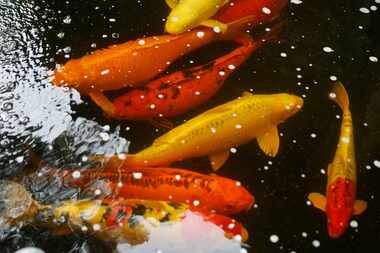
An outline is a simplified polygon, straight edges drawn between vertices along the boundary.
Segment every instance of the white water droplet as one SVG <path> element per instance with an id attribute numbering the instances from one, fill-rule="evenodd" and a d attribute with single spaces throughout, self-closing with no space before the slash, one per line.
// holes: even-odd
<path id="1" fill-rule="evenodd" d="M 198 31 L 196 34 L 197 37 L 199 38 L 203 38 L 205 34 L 203 31 Z"/>
<path id="2" fill-rule="evenodd" d="M 357 228 L 359 224 L 358 223 L 356 220 L 352 220 L 350 223 L 350 227 L 355 228 Z"/>
<path id="3" fill-rule="evenodd" d="M 361 12 L 365 14 L 371 13 L 370 12 L 370 10 L 369 9 L 365 7 L 362 7 L 358 10 Z"/>
<path id="4" fill-rule="evenodd" d="M 101 75 L 105 75 L 109 74 L 110 70 L 108 69 L 103 70 L 101 71 Z"/>
<path id="5" fill-rule="evenodd" d="M 294 4 L 298 4 L 296 5 L 301 4 L 304 2 L 301 0 L 291 0 L 290 2 Z"/>
<path id="6" fill-rule="evenodd" d="M 323 51 L 329 53 L 334 52 L 334 51 L 331 47 L 325 46 L 327 47 L 323 47 Z"/>
<path id="7" fill-rule="evenodd" d="M 270 241 L 273 243 L 277 243 L 279 241 L 279 237 L 276 235 L 274 234 L 270 236 Z"/>
<path id="8" fill-rule="evenodd" d="M 141 179 L 143 175 L 141 172 L 133 172 L 132 174 L 134 179 Z"/>
<path id="9" fill-rule="evenodd" d="M 269 15 L 270 13 L 271 15 L 271 10 L 268 8 L 267 7 L 263 7 L 262 10 L 262 12 Z"/>
<path id="10" fill-rule="evenodd" d="M 316 248 L 320 247 L 320 241 L 317 240 L 313 240 L 312 243 L 312 245 Z"/>
<path id="11" fill-rule="evenodd" d="M 373 163 L 375 167 L 376 166 L 378 168 L 380 168 L 380 161 L 379 160 L 375 160 Z"/>
<path id="12" fill-rule="evenodd" d="M 370 61 L 374 62 L 378 62 L 378 58 L 374 56 L 370 56 L 369 59 Z"/>
<path id="13" fill-rule="evenodd" d="M 215 26 L 214 28 L 213 26 L 213 31 L 216 33 L 220 33 L 221 32 L 221 28 L 219 26 Z"/>

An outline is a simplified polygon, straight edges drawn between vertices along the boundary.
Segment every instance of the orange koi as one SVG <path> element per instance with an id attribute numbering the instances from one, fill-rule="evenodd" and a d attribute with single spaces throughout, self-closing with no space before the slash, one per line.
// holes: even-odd
<path id="1" fill-rule="evenodd" d="M 339 82 L 334 85 L 333 91 L 329 96 L 343 110 L 343 115 L 339 140 L 336 152 L 333 160 L 328 167 L 328 180 L 326 192 L 326 197 L 318 193 L 311 193 L 308 197 L 314 206 L 326 212 L 327 218 L 328 234 L 333 238 L 339 238 L 346 230 L 350 219 L 352 215 L 358 215 L 365 211 L 367 204 L 364 200 L 356 200 L 356 186 L 357 182 L 355 153 L 354 142 L 352 118 L 349 106 L 349 97 L 343 85 Z"/>
<path id="2" fill-rule="evenodd" d="M 132 169 L 122 168 L 118 170 L 114 170 L 110 169 L 106 170 L 85 170 L 80 172 L 80 177 L 73 177 L 72 173 L 65 171 L 63 176 L 65 185 L 71 187 L 79 187 L 84 190 L 89 189 L 96 191 L 103 190 L 105 194 L 109 193 L 109 198 L 140 199 L 166 201 L 172 201 L 182 203 L 188 203 L 192 210 L 212 210 L 222 214 L 233 214 L 244 210 L 248 210 L 253 204 L 255 200 L 253 196 L 239 182 L 226 178 L 215 175 L 207 175 L 194 172 L 188 170 L 173 168 L 144 168 Z"/>

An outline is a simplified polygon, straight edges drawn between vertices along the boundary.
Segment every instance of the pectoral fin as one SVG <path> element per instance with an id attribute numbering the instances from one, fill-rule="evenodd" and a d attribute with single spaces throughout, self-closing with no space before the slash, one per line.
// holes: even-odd
<path id="1" fill-rule="evenodd" d="M 353 216 L 354 215 L 359 215 L 365 211 L 367 207 L 367 202 L 363 200 L 356 200 L 354 204 Z"/>
<path id="2" fill-rule="evenodd" d="M 280 142 L 277 128 L 276 126 L 272 128 L 267 132 L 263 135 L 258 137 L 257 138 L 258 143 L 263 152 L 269 156 L 274 157 L 277 155 L 279 148 L 279 142 Z"/>
<path id="3" fill-rule="evenodd" d="M 229 155 L 230 154 L 228 150 L 227 151 L 223 151 L 215 154 L 209 155 L 209 159 L 213 170 L 215 171 L 219 169 L 226 161 L 228 159 Z"/>
<path id="4" fill-rule="evenodd" d="M 215 32 L 216 30 L 216 28 L 219 27 L 221 33 L 225 33 L 226 32 L 228 27 L 227 24 L 225 24 L 219 21 L 215 20 L 213 20 L 209 19 L 209 20 L 204 21 L 200 23 L 201 25 L 212 28 L 213 28 Z"/>
<path id="5" fill-rule="evenodd" d="M 94 102 L 109 116 L 110 116 L 111 118 L 114 113 L 114 108 L 113 104 L 102 92 L 98 91 L 93 91 L 89 93 L 89 95 Z"/>
<path id="6" fill-rule="evenodd" d="M 323 195 L 319 193 L 311 193 L 308 195 L 308 199 L 312 202 L 313 206 L 323 211 L 325 211 L 326 207 L 326 197 Z"/>
<path id="7" fill-rule="evenodd" d="M 245 91 L 242 93 L 242 97 L 253 96 L 253 94 L 251 92 Z"/>
<path id="8" fill-rule="evenodd" d="M 180 0 L 165 0 L 167 5 L 172 9 L 174 9 L 177 5 L 179 1 Z"/>

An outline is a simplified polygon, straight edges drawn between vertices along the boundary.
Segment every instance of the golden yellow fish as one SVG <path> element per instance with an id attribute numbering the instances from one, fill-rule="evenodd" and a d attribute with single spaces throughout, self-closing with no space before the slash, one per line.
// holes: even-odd
<path id="1" fill-rule="evenodd" d="M 231 1 L 227 0 L 166 0 L 167 3 L 172 10 L 168 17 L 166 22 L 165 29 L 168 33 L 173 34 L 179 34 L 184 32 L 187 30 L 201 25 L 213 28 L 215 32 L 223 32 L 227 30 L 227 25 L 216 20 L 209 19 L 216 14 L 219 9 Z"/>
<path id="2" fill-rule="evenodd" d="M 260 95 L 254 95 L 245 91 L 242 97 L 229 102 L 207 111 L 179 126 L 173 129 L 154 141 L 153 145 L 134 155 L 127 155 L 126 159 L 122 160 L 115 156 L 111 158 L 106 166 L 114 168 L 118 166 L 134 167 L 138 166 L 153 167 L 161 165 L 168 165 L 173 162 L 195 157 L 209 156 L 213 169 L 216 170 L 221 167 L 228 158 L 230 149 L 246 143 L 256 138 L 261 149 L 269 156 L 275 156 L 279 148 L 279 138 L 277 125 L 289 118 L 301 109 L 303 105 L 303 99 L 297 96 L 286 94 Z"/>

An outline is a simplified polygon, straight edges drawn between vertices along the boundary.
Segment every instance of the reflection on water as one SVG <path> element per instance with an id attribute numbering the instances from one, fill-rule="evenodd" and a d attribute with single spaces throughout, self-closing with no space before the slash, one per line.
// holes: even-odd
<path id="1" fill-rule="evenodd" d="M 49 58 L 50 46 L 47 41 L 46 34 L 53 28 L 54 16 L 49 9 L 41 7 L 30 1 L 6 1 L 0 1 L 1 18 L 0 23 L 0 138 L 0 175 L 13 175 L 16 170 L 23 167 L 28 161 L 29 153 L 28 149 L 35 147 L 40 143 L 58 145 L 63 142 L 69 146 L 61 148 L 73 152 L 70 156 L 71 160 L 80 159 L 82 155 L 91 153 L 100 154 L 109 154 L 126 152 L 128 143 L 124 138 L 118 138 L 118 130 L 113 135 L 108 128 L 104 128 L 92 121 L 80 119 L 73 121 L 72 116 L 74 112 L 71 107 L 82 102 L 79 93 L 74 90 L 52 87 L 47 66 L 52 58 Z M 51 154 L 53 146 L 44 145 L 44 154 Z M 56 162 L 57 155 L 50 158 Z M 68 160 L 63 160 L 64 165 L 68 165 Z"/>
<path id="2" fill-rule="evenodd" d="M 117 245 L 117 253 L 157 252 L 173 253 L 184 252 L 189 252 L 200 253 L 204 252 L 213 253 L 242 253 L 244 251 L 238 238 L 234 239 L 227 239 L 224 234 L 224 231 L 215 224 L 206 221 L 200 216 L 188 211 L 185 218 L 180 222 L 176 222 L 158 225 L 145 221 L 144 226 L 149 230 L 149 242 L 134 246 L 126 243 L 121 243 Z"/>

